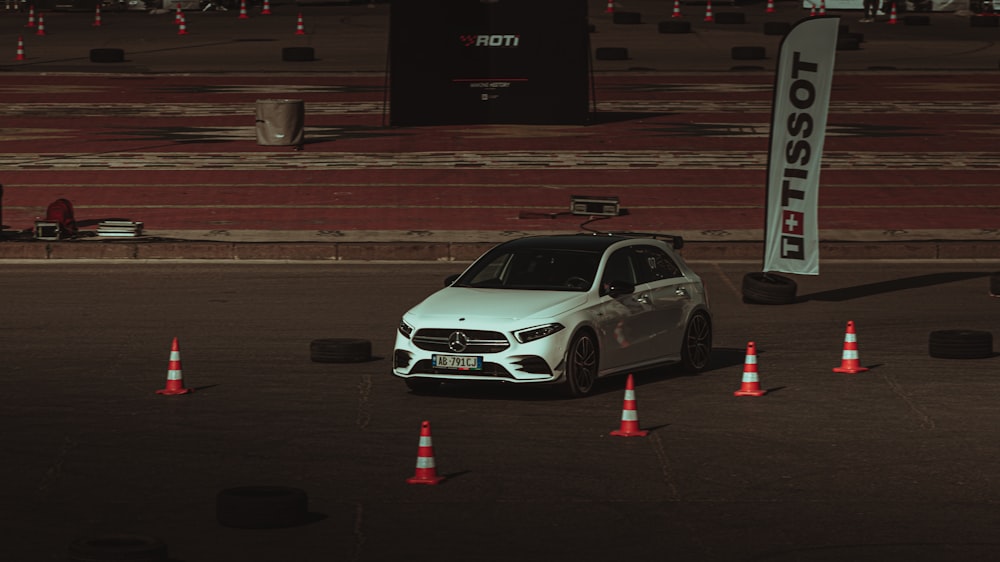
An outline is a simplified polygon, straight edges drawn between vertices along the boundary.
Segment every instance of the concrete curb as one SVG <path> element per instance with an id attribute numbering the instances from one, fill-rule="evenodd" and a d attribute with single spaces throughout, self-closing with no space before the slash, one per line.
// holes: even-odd
<path id="1" fill-rule="evenodd" d="M 470 262 L 496 244 L 492 242 L 238 242 L 202 241 L 78 240 L 53 241 L 0 241 L 0 260 L 235 260 L 310 261 L 423 261 Z M 932 240 L 927 241 L 843 242 L 821 242 L 819 251 L 824 259 L 851 260 L 887 259 L 928 260 L 1000 260 L 1000 241 L 972 241 Z M 759 241 L 732 241 L 728 242 L 688 242 L 681 252 L 687 260 L 717 261 L 734 260 L 757 260 L 763 257 L 763 244 Z"/>

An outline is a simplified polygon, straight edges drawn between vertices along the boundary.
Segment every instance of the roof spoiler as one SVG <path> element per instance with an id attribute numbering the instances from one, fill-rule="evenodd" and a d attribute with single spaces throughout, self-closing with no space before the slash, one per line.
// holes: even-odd
<path id="1" fill-rule="evenodd" d="M 608 235 L 614 235 L 638 237 L 647 237 L 657 239 L 661 239 L 670 240 L 673 248 L 679 250 L 683 248 L 684 242 L 683 237 L 679 235 L 660 233 L 636 232 L 609 232 Z"/>

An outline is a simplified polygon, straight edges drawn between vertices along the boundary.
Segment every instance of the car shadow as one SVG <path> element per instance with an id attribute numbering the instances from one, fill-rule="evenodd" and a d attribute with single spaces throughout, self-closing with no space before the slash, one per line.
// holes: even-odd
<path id="1" fill-rule="evenodd" d="M 796 302 L 818 301 L 831 302 L 839 302 L 878 295 L 891 292 L 924 287 L 990 276 L 988 272 L 946 272 L 922 275 L 843 288 L 801 295 L 797 298 Z"/>

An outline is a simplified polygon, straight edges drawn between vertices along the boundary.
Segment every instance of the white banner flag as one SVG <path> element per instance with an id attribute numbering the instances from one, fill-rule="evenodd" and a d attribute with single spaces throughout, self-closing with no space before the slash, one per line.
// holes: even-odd
<path id="1" fill-rule="evenodd" d="M 823 148 L 839 26 L 839 17 L 813 17 L 798 22 L 782 41 L 777 64 L 769 150 L 764 272 L 772 271 L 816 275 L 819 270 L 817 209 L 821 158 Z"/>

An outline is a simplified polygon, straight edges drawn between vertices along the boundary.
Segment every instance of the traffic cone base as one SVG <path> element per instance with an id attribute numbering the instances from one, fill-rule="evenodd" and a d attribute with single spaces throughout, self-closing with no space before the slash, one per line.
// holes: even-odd
<path id="1" fill-rule="evenodd" d="M 437 475 L 429 421 L 425 421 L 421 423 L 421 428 L 416 465 L 414 476 L 407 479 L 407 483 L 412 484 L 422 484 L 435 485 L 445 480 L 445 477 Z"/>
<path id="2" fill-rule="evenodd" d="M 157 394 L 166 395 L 179 395 L 191 393 L 194 389 L 185 388 L 183 384 L 182 373 L 178 341 L 176 337 L 173 340 L 169 359 L 167 380 L 165 388 L 156 391 Z"/>
<path id="3" fill-rule="evenodd" d="M 627 437 L 636 436 L 645 436 L 649 434 L 648 430 L 641 430 L 639 424 L 635 396 L 633 375 L 629 373 L 626 383 L 626 387 L 620 426 L 620 428 L 610 432 L 610 435 Z"/>
<path id="4" fill-rule="evenodd" d="M 841 366 L 834 368 L 832 372 L 852 374 L 868 371 L 869 369 L 860 365 L 858 348 L 855 327 L 853 321 L 848 321 L 844 340 Z"/>
<path id="5" fill-rule="evenodd" d="M 756 351 L 754 342 L 748 342 L 741 386 L 739 390 L 735 391 L 733 395 L 738 397 L 747 396 L 756 397 L 765 395 L 767 391 L 760 388 L 759 379 L 757 368 Z"/>

